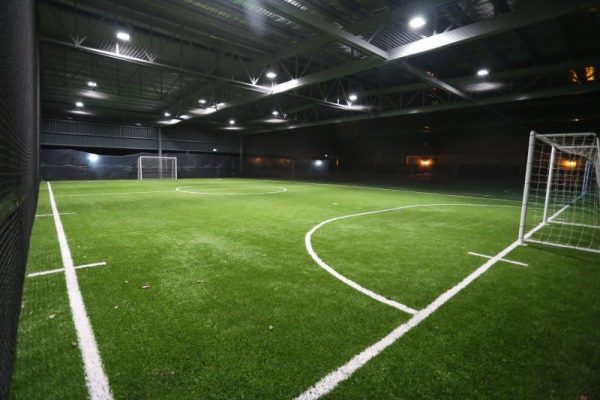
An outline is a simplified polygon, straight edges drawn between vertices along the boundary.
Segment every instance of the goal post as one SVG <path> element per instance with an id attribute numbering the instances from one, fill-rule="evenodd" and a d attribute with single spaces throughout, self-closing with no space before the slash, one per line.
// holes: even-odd
<path id="1" fill-rule="evenodd" d="M 528 242 L 600 253 L 600 140 L 595 133 L 572 133 L 540 134 L 532 131 L 530 136 L 518 239 L 521 244 Z"/>
<path id="2" fill-rule="evenodd" d="M 140 156 L 138 159 L 138 180 L 153 179 L 177 179 L 177 157 L 151 156 Z"/>

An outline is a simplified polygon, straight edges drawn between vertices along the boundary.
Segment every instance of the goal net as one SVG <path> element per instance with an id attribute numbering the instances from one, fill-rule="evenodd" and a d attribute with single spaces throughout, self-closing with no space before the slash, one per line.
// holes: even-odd
<path id="1" fill-rule="evenodd" d="M 150 156 L 140 156 L 138 159 L 138 180 L 151 179 L 177 179 L 177 159 L 174 157 Z"/>
<path id="2" fill-rule="evenodd" d="M 519 235 L 520 242 L 531 242 L 600 253 L 600 141 L 595 133 L 538 134 L 532 131 L 530 139 Z"/>

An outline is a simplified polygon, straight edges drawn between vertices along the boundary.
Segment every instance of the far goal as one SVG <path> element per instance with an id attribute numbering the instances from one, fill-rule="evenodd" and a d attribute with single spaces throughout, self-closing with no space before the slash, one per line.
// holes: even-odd
<path id="1" fill-rule="evenodd" d="M 138 159 L 138 180 L 153 179 L 177 179 L 177 157 L 147 156 L 140 156 Z"/>
<path id="2" fill-rule="evenodd" d="M 529 242 L 600 253 L 600 141 L 595 133 L 576 133 L 542 134 L 532 132 L 530 138 L 519 234 L 520 243 Z"/>

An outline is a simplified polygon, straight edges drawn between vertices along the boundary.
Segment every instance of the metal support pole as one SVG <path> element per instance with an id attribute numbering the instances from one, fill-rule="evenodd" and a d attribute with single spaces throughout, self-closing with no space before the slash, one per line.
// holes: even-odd
<path id="1" fill-rule="evenodd" d="M 548 211 L 552 187 L 554 168 L 556 153 L 556 147 L 552 146 L 551 154 L 549 164 L 549 168 L 547 180 L 546 191 L 545 201 L 544 205 L 543 222 L 546 223 L 548 216 Z"/>
<path id="2" fill-rule="evenodd" d="M 584 171 L 583 181 L 582 190 L 582 195 L 583 195 L 587 194 L 591 173 L 592 168 L 592 164 L 593 164 L 591 160 L 587 160 L 586 163 Z"/>
<path id="3" fill-rule="evenodd" d="M 161 128 L 158 128 L 158 133 L 157 137 L 158 143 L 158 156 L 162 158 L 159 158 L 159 178 L 162 179 L 163 177 L 163 173 L 162 154 L 162 132 Z"/>
<path id="4" fill-rule="evenodd" d="M 531 180 L 531 175 L 533 163 L 533 158 L 535 149 L 536 131 L 531 131 L 530 135 L 525 179 L 521 213 L 518 238 L 520 244 L 523 244 L 524 240 L 525 233 L 528 204 L 529 192 Z"/>
<path id="5" fill-rule="evenodd" d="M 242 176 L 244 167 L 244 137 L 241 133 L 240 135 L 239 160 L 239 175 Z"/>

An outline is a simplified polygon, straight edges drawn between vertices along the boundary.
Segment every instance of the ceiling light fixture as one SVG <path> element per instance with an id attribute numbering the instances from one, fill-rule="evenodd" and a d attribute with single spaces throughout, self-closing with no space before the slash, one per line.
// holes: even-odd
<path id="1" fill-rule="evenodd" d="M 171 115 L 171 113 L 167 111 L 167 112 L 164 113 L 165 118 L 166 117 L 170 117 Z"/>
<path id="2" fill-rule="evenodd" d="M 489 75 L 490 71 L 487 69 L 483 68 L 477 71 L 477 75 L 481 77 Z"/>
<path id="3" fill-rule="evenodd" d="M 356 101 L 358 98 L 358 97 L 355 93 L 349 95 L 348 99 L 352 102 Z"/>
<path id="4" fill-rule="evenodd" d="M 126 32 L 120 31 L 116 33 L 117 40 L 118 39 L 122 41 L 129 41 L 130 39 L 130 35 Z"/>
<path id="5" fill-rule="evenodd" d="M 272 71 L 268 71 L 266 74 L 266 77 L 269 79 L 273 79 L 277 77 L 277 74 L 276 73 Z"/>
<path id="6" fill-rule="evenodd" d="M 78 102 L 75 102 L 76 107 L 84 107 L 84 103 L 80 101 L 76 101 Z"/>
<path id="7" fill-rule="evenodd" d="M 425 25 L 427 21 L 426 20 L 423 16 L 416 16 L 412 18 L 411 18 L 409 22 L 409 24 L 410 28 L 415 29 L 417 29 L 421 28 Z"/>
<path id="8" fill-rule="evenodd" d="M 235 125 L 236 121 L 234 119 L 230 119 L 229 121 L 229 125 Z"/>
<path id="9" fill-rule="evenodd" d="M 88 81 L 87 84 L 88 87 L 92 87 L 93 88 L 97 87 L 97 83 L 94 81 Z"/>
<path id="10" fill-rule="evenodd" d="M 208 102 L 204 99 L 200 99 L 197 101 L 201 104 L 205 104 Z"/>

